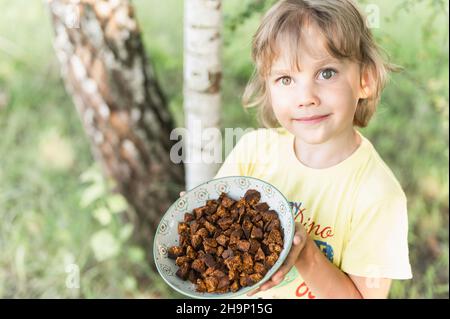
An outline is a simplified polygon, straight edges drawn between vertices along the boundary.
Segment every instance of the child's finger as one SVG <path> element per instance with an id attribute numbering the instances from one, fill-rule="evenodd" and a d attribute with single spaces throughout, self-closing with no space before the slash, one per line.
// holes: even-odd
<path id="1" fill-rule="evenodd" d="M 278 280 L 281 278 L 280 283 L 281 281 L 291 269 L 294 265 L 295 264 L 289 263 L 284 263 L 273 277 Z"/>
<path id="2" fill-rule="evenodd" d="M 255 294 L 260 291 L 260 288 L 257 288 L 257 289 L 250 291 L 252 292 L 247 293 L 247 297 L 248 295 L 249 297 L 254 295 Z"/>
<path id="3" fill-rule="evenodd" d="M 273 276 L 270 280 L 266 282 L 259 288 L 261 292 L 269 289 L 277 285 L 283 280 L 284 276 L 279 277 L 275 277 Z"/>
<path id="4" fill-rule="evenodd" d="M 187 192 L 184 191 L 181 191 L 179 194 L 179 197 L 185 196 L 183 195 Z"/>
<path id="5" fill-rule="evenodd" d="M 281 274 L 277 272 L 274 276 L 272 276 L 270 280 L 269 280 L 263 284 L 258 288 L 254 290 L 247 294 L 247 296 L 251 296 L 255 294 L 260 291 L 264 291 L 269 289 L 279 284 L 284 278 L 285 274 Z"/>
<path id="6" fill-rule="evenodd" d="M 305 230 L 301 224 L 300 223 L 296 223 L 295 226 L 296 232 L 295 230 L 294 240 L 294 244 L 296 244 L 296 245 L 300 243 L 304 240 L 305 240 L 305 234 L 306 236 Z"/>
<path id="7" fill-rule="evenodd" d="M 299 245 L 301 242 L 301 238 L 299 234 L 297 232 L 296 235 L 294 237 L 293 241 L 294 245 Z"/>
<path id="8" fill-rule="evenodd" d="M 282 265 L 278 271 L 275 274 L 272 278 L 274 282 L 281 282 L 284 278 L 287 273 L 288 272 L 284 270 L 287 269 Z"/>
<path id="9" fill-rule="evenodd" d="M 281 278 L 282 280 L 295 264 L 296 261 L 298 257 L 299 252 L 301 248 L 298 244 L 291 248 L 291 250 L 286 259 L 277 272 L 271 277 L 277 281 Z M 294 239 L 295 241 L 295 236 Z"/>
<path id="10" fill-rule="evenodd" d="M 301 239 L 296 235 L 294 238 L 292 247 L 281 268 L 286 265 L 290 267 L 290 266 L 294 265 L 303 247 Z"/>

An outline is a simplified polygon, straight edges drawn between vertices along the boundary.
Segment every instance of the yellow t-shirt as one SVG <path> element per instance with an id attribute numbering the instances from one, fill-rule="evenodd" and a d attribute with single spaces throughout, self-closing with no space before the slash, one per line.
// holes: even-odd
<path id="1" fill-rule="evenodd" d="M 398 181 L 371 144 L 360 132 L 361 144 L 348 158 L 334 166 L 323 169 L 315 169 L 307 167 L 298 160 L 294 151 L 294 136 L 284 128 L 258 129 L 243 135 L 226 159 L 215 178 L 238 175 L 255 177 L 270 183 L 279 189 L 291 203 L 296 222 L 300 222 L 327 258 L 344 272 L 354 275 L 375 278 L 410 279 L 412 275 L 409 260 L 407 235 L 408 231 L 407 208 L 407 199 Z M 281 284 L 266 291 L 257 293 L 254 297 L 271 298 L 315 298 L 314 292 L 309 289 L 294 266 Z"/>

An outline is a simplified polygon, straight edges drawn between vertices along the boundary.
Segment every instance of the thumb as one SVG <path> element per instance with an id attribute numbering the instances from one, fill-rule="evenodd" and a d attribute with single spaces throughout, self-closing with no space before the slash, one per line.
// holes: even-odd
<path id="1" fill-rule="evenodd" d="M 306 232 L 302 225 L 298 223 L 297 222 L 295 226 L 296 230 L 295 235 L 294 234 L 293 241 L 293 246 L 297 247 L 300 249 L 302 249 L 308 237 Z"/>

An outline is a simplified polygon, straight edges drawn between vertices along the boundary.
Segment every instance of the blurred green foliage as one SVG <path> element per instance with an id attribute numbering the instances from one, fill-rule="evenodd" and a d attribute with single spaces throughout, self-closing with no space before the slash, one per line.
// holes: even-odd
<path id="1" fill-rule="evenodd" d="M 60 78 L 59 67 L 52 48 L 52 31 L 47 10 L 42 1 L 19 0 L 15 1 L 0 0 L 0 138 L 0 212 L 2 219 L 0 226 L 0 297 L 113 297 L 126 298 L 179 296 L 166 286 L 145 262 L 143 248 L 135 246 L 130 238 L 132 229 L 126 205 L 121 197 L 110 193 L 111 182 L 104 180 L 90 153 L 89 146 L 77 114 Z M 411 281 L 395 281 L 391 291 L 391 298 L 449 298 L 448 273 L 449 269 L 448 244 L 448 179 L 448 2 L 440 0 L 404 0 L 393 2 L 387 0 L 359 1 L 362 8 L 371 3 L 380 7 L 380 27 L 372 30 L 393 63 L 404 66 L 404 71 L 393 75 L 382 97 L 382 101 L 374 118 L 364 131 L 402 184 L 408 197 L 410 229 L 410 256 L 414 277 Z M 225 0 L 223 4 L 224 13 L 223 88 L 223 127 L 258 127 L 253 111 L 244 112 L 240 103 L 241 93 L 253 69 L 250 58 L 251 37 L 256 29 L 261 15 L 274 0 Z M 169 106 L 178 126 L 183 126 L 182 90 L 183 68 L 183 6 L 180 0 L 134 0 L 134 4 L 148 54 L 151 58 L 160 82 L 169 100 Z M 72 263 L 79 268 L 79 289 L 68 288 L 67 280 Z"/>

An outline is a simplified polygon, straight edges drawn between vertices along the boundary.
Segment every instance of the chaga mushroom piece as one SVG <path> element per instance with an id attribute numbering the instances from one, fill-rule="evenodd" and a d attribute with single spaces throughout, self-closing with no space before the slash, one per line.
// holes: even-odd
<path id="1" fill-rule="evenodd" d="M 264 276 L 267 272 L 267 270 L 265 266 L 261 263 L 259 262 L 255 262 L 253 267 L 254 273 L 258 273 Z"/>
<path id="2" fill-rule="evenodd" d="M 251 189 L 249 191 L 248 189 L 244 196 L 246 202 L 251 205 L 256 205 L 259 201 L 261 197 L 261 195 L 257 190 Z"/>
<path id="3" fill-rule="evenodd" d="M 243 271 L 248 274 L 254 273 L 253 272 L 253 266 L 254 264 L 252 256 L 246 252 L 245 252 L 242 257 Z"/>
<path id="4" fill-rule="evenodd" d="M 192 246 L 187 246 L 186 251 L 186 256 L 188 257 L 192 260 L 193 260 L 197 257 L 197 253 Z"/>
<path id="5" fill-rule="evenodd" d="M 254 206 L 255 209 L 259 212 L 263 212 L 269 210 L 269 208 L 270 208 L 268 204 L 264 202 L 260 202 L 262 203 L 259 203 L 255 205 Z"/>
<path id="6" fill-rule="evenodd" d="M 226 276 L 222 276 L 224 277 L 220 277 L 218 280 L 217 290 L 219 291 L 224 290 L 225 293 L 228 289 L 230 284 L 230 281 L 228 277 Z"/>
<path id="7" fill-rule="evenodd" d="M 219 219 L 217 223 L 218 223 L 219 227 L 223 230 L 225 230 L 229 229 L 233 222 L 233 219 L 230 217 L 225 217 L 220 219 Z"/>
<path id="8" fill-rule="evenodd" d="M 203 259 L 199 258 L 193 261 L 191 265 L 191 268 L 199 273 L 203 273 L 206 269 L 205 261 Z"/>
<path id="9" fill-rule="evenodd" d="M 215 277 L 210 276 L 206 278 L 205 278 L 204 282 L 205 282 L 207 292 L 211 293 L 215 291 L 218 285 L 218 279 Z"/>
<path id="10" fill-rule="evenodd" d="M 199 229 L 196 233 L 196 235 L 198 235 L 204 240 L 206 238 L 208 238 L 209 233 L 207 229 L 206 228 L 203 228 Z"/>
<path id="11" fill-rule="evenodd" d="M 184 222 L 180 222 L 178 225 L 178 234 L 183 235 L 188 234 L 189 232 L 189 224 Z"/>
<path id="12" fill-rule="evenodd" d="M 223 246 L 218 246 L 216 249 L 216 254 L 218 257 L 222 256 L 223 253 L 225 249 Z"/>
<path id="13" fill-rule="evenodd" d="M 224 251 L 221 256 L 223 256 L 221 257 L 225 260 L 229 258 L 229 257 L 233 257 L 234 255 L 234 253 L 232 249 L 230 248 L 229 248 L 225 250 Z"/>
<path id="14" fill-rule="evenodd" d="M 231 284 L 230 288 L 231 292 L 236 292 L 238 291 L 240 287 L 239 288 L 239 284 L 237 280 L 236 280 Z"/>
<path id="15" fill-rule="evenodd" d="M 246 217 L 251 218 L 249 219 L 253 219 L 255 218 L 259 215 L 258 211 L 255 210 L 250 208 L 247 208 L 246 211 Z"/>
<path id="16" fill-rule="evenodd" d="M 187 280 L 189 274 L 190 268 L 190 267 L 189 263 L 186 262 L 182 264 L 178 270 L 177 269 L 176 275 L 183 280 Z"/>
<path id="17" fill-rule="evenodd" d="M 243 221 L 242 225 L 242 229 L 246 238 L 249 239 L 250 237 L 251 232 L 253 225 L 251 221 L 247 218 L 246 217 Z"/>
<path id="18" fill-rule="evenodd" d="M 254 216 L 252 218 L 251 222 L 256 224 L 257 223 L 262 219 L 262 215 L 259 213 Z"/>
<path id="19" fill-rule="evenodd" d="M 263 237 L 263 232 L 261 228 L 254 226 L 253 227 L 251 233 L 250 238 L 257 239 L 262 239 Z"/>
<path id="20" fill-rule="evenodd" d="M 194 249 L 198 249 L 200 248 L 203 241 L 202 237 L 199 235 L 193 235 L 191 238 L 191 242 L 192 246 Z"/>
<path id="21" fill-rule="evenodd" d="M 282 233 L 277 229 L 272 229 L 269 234 L 267 239 L 269 243 L 273 243 L 275 244 L 282 245 L 283 243 Z"/>
<path id="22" fill-rule="evenodd" d="M 266 266 L 270 268 L 271 267 L 275 264 L 279 257 L 277 253 L 273 253 L 268 256 L 266 256 L 265 261 Z"/>
<path id="23" fill-rule="evenodd" d="M 283 247 L 283 235 L 280 221 L 277 213 L 264 202 L 260 203 L 261 195 L 257 190 L 249 189 L 242 198 L 235 200 L 231 198 L 225 193 L 221 193 L 218 199 L 207 200 L 205 205 L 184 214 L 184 220 L 178 224 L 179 245 L 168 248 L 168 257 L 174 259 L 178 268 L 176 275 L 183 280 L 188 280 L 194 284 L 198 292 L 218 293 L 235 292 L 241 288 L 253 285 L 262 279 L 278 259 Z"/>
<path id="24" fill-rule="evenodd" d="M 218 243 L 217 243 L 216 239 L 212 238 L 205 238 L 203 242 L 205 246 L 206 245 L 213 247 L 217 247 Z"/>
<path id="25" fill-rule="evenodd" d="M 265 255 L 262 249 L 260 248 L 258 248 L 257 253 L 255 255 L 255 261 L 264 261 L 265 259 Z"/>
<path id="26" fill-rule="evenodd" d="M 282 227 L 281 226 L 279 219 L 272 219 L 272 220 L 266 223 L 264 227 L 264 230 L 269 232 L 274 229 L 278 229 Z"/>
<path id="27" fill-rule="evenodd" d="M 203 257 L 205 259 L 203 259 L 206 265 L 211 268 L 214 268 L 216 265 L 217 264 L 215 259 L 214 258 L 211 254 L 206 253 Z"/>
<path id="28" fill-rule="evenodd" d="M 261 245 L 259 241 L 255 239 L 250 238 L 249 243 L 250 241 L 250 246 L 249 253 L 253 255 L 255 255 L 260 247 L 261 247 Z"/>
<path id="29" fill-rule="evenodd" d="M 181 267 L 184 263 L 188 263 L 192 261 L 189 257 L 185 256 L 179 256 L 181 257 L 177 257 L 175 262 L 177 266 Z"/>
<path id="30" fill-rule="evenodd" d="M 206 201 L 206 206 L 210 207 L 209 208 L 210 212 L 214 212 L 216 211 L 219 204 L 219 202 L 218 201 L 214 199 L 211 199 Z"/>
<path id="31" fill-rule="evenodd" d="M 205 278 L 206 278 L 212 275 L 215 270 L 215 268 L 213 267 L 208 267 L 205 272 L 202 273 L 202 277 Z"/>
<path id="32" fill-rule="evenodd" d="M 208 212 L 209 208 L 208 206 L 203 206 L 201 207 L 195 208 L 193 211 L 196 219 L 198 220 L 202 217 Z"/>
<path id="33" fill-rule="evenodd" d="M 243 219 L 243 218 L 246 213 L 245 207 L 243 206 L 244 207 L 240 207 L 238 211 L 238 218 L 237 223 L 241 223 Z"/>
<path id="34" fill-rule="evenodd" d="M 222 234 L 217 237 L 216 238 L 217 243 L 220 245 L 224 247 L 228 247 L 227 246 L 229 242 L 229 237 L 228 237 L 223 234 Z"/>
<path id="35" fill-rule="evenodd" d="M 219 218 L 230 217 L 230 214 L 224 206 L 220 205 L 217 210 L 215 214 L 213 215 L 215 215 Z"/>
<path id="36" fill-rule="evenodd" d="M 205 252 L 208 254 L 215 255 L 217 252 L 217 248 L 213 247 L 210 246 L 205 243 L 203 243 Z"/>
<path id="37" fill-rule="evenodd" d="M 184 248 L 179 246 L 173 246 L 168 249 L 168 258 L 172 259 L 176 259 L 178 257 L 182 256 L 184 253 Z"/>
<path id="38" fill-rule="evenodd" d="M 226 196 L 225 195 L 221 202 L 221 205 L 225 207 L 225 208 L 229 208 L 236 202 L 230 198 Z"/>
<path id="39" fill-rule="evenodd" d="M 209 234 L 214 234 L 214 233 L 216 230 L 216 228 L 211 222 L 207 221 L 204 224 L 205 228 L 208 230 Z"/>
<path id="40" fill-rule="evenodd" d="M 276 212 L 272 210 L 267 210 L 269 211 L 262 212 L 263 221 L 265 222 L 265 223 L 270 221 L 274 219 L 278 219 L 278 216 Z"/>
<path id="41" fill-rule="evenodd" d="M 226 275 L 223 271 L 219 269 L 215 269 L 212 273 L 211 276 L 218 278 L 221 278 L 226 276 Z"/>
<path id="42" fill-rule="evenodd" d="M 207 291 L 207 288 L 205 282 L 200 278 L 198 278 L 197 281 L 196 289 L 198 293 L 199 292 L 203 293 Z"/>
<path id="43" fill-rule="evenodd" d="M 271 253 L 275 253 L 280 254 L 280 253 L 282 250 L 282 246 L 278 245 L 279 244 L 270 243 L 269 246 L 269 250 Z"/>
<path id="44" fill-rule="evenodd" d="M 238 255 L 236 255 L 225 260 L 225 264 L 228 268 L 230 270 L 236 270 L 240 271 L 242 267 L 242 261 L 240 256 Z"/>
<path id="45" fill-rule="evenodd" d="M 196 283 L 198 278 L 200 277 L 198 275 L 192 268 L 189 272 L 187 280 L 188 279 L 191 283 L 195 284 Z"/>
<path id="46" fill-rule="evenodd" d="M 239 241 L 241 237 L 239 234 L 239 231 L 233 231 L 230 236 L 230 240 L 228 244 L 228 247 L 234 250 L 236 250 L 237 244 Z"/>
<path id="47" fill-rule="evenodd" d="M 263 277 L 263 275 L 259 273 L 255 273 L 250 275 L 246 278 L 247 280 L 247 286 L 250 286 L 260 281 Z"/>
<path id="48" fill-rule="evenodd" d="M 217 241 L 217 237 L 221 235 L 223 232 L 221 229 L 216 227 L 216 229 L 213 235 L 213 239 L 214 237 Z"/>
<path id="49" fill-rule="evenodd" d="M 201 225 L 200 224 L 197 220 L 193 220 L 190 224 L 190 234 L 191 236 L 195 235 L 198 230 L 199 229 Z"/>
<path id="50" fill-rule="evenodd" d="M 179 236 L 179 246 L 184 247 L 189 244 L 189 236 L 186 234 L 182 234 L 180 235 Z"/>
<path id="51" fill-rule="evenodd" d="M 237 270 L 229 269 L 228 272 L 228 277 L 230 281 L 238 280 L 239 278 L 239 272 Z"/>
<path id="52" fill-rule="evenodd" d="M 248 280 L 249 275 L 243 272 L 242 274 L 241 272 L 239 279 L 239 283 L 241 287 L 246 287 L 248 285 L 249 279 Z"/>
<path id="53" fill-rule="evenodd" d="M 185 213 L 184 218 L 184 222 L 187 223 L 188 223 L 194 220 L 195 218 L 193 214 L 189 213 Z"/>
<path id="54" fill-rule="evenodd" d="M 237 249 L 243 252 L 248 252 L 250 248 L 250 242 L 246 240 L 239 240 L 237 243 Z"/>

